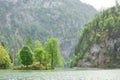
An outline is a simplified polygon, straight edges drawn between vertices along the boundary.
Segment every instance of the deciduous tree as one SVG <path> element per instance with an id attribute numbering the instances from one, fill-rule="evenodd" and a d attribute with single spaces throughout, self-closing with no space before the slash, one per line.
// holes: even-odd
<path id="1" fill-rule="evenodd" d="M 55 66 L 62 66 L 62 62 L 60 53 L 58 45 L 58 42 L 56 38 L 51 38 L 47 40 L 45 44 L 45 50 L 46 50 L 49 55 L 50 53 L 51 63 L 52 68 Z"/>
<path id="2" fill-rule="evenodd" d="M 8 53 L 3 46 L 0 45 L 0 68 L 7 69 L 12 68 L 12 65 L 10 57 Z"/>
<path id="3" fill-rule="evenodd" d="M 28 67 L 29 64 L 30 66 L 33 62 L 33 54 L 29 46 L 23 46 L 23 47 L 20 52 L 21 63 L 26 66 Z"/>

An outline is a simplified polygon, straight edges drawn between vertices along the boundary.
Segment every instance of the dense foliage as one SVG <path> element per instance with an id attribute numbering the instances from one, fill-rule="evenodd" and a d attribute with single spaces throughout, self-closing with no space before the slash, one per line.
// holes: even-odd
<path id="1" fill-rule="evenodd" d="M 18 50 L 17 57 L 17 65 L 19 66 L 23 65 L 27 66 L 27 68 L 30 69 L 38 69 L 36 70 L 40 69 L 44 69 L 53 68 L 57 66 L 62 66 L 62 61 L 59 50 L 58 43 L 56 38 L 51 38 L 47 40 L 45 44 L 45 49 L 42 45 L 41 42 L 37 40 L 36 42 L 35 40 L 35 48 L 33 52 L 32 51 L 30 47 L 28 45 L 24 46 L 23 47 L 19 52 Z M 28 65 L 29 65 L 30 65 L 29 68 Z"/>
<path id="2" fill-rule="evenodd" d="M 4 47 L 0 45 L 0 70 L 1 68 L 4 69 L 8 69 L 12 68 L 12 64 L 9 54 Z"/>
<path id="3" fill-rule="evenodd" d="M 33 53 L 30 48 L 29 46 L 23 46 L 23 47 L 20 52 L 19 55 L 20 53 L 19 57 L 20 55 L 21 62 L 22 64 L 27 66 L 32 64 L 33 62 Z"/>
<path id="4" fill-rule="evenodd" d="M 74 60 L 71 60 L 71 66 L 75 66 L 81 58 L 82 60 L 84 56 L 87 51 L 90 51 L 91 46 L 95 43 L 101 46 L 100 48 L 102 49 L 102 46 L 104 49 L 103 48 L 104 52 L 104 54 L 102 50 L 101 53 L 105 55 L 110 56 L 110 61 L 109 58 L 106 62 L 106 64 L 109 60 L 109 62 L 113 62 L 113 56 L 115 60 L 118 57 L 120 57 L 118 49 L 116 50 L 115 49 L 115 44 L 116 46 L 115 42 L 112 42 L 113 46 L 110 47 L 110 45 L 108 46 L 106 46 L 111 43 L 109 43 L 107 44 L 107 41 L 114 40 L 112 41 L 116 40 L 117 46 L 118 45 L 120 44 L 118 43 L 117 42 L 119 41 L 120 35 L 120 6 L 117 4 L 116 6 L 101 12 L 95 16 L 95 18 L 91 21 L 89 21 L 89 23 L 85 25 L 80 34 L 79 39 L 75 48 L 75 54 L 72 59 Z M 89 57 L 85 57 L 87 58 L 85 59 L 90 61 L 90 58 Z M 104 46 L 100 45 L 103 43 L 105 44 L 103 44 Z M 119 48 L 120 46 L 118 46 L 116 47 Z M 115 56 L 116 56 L 117 56 L 116 58 Z"/>
<path id="5" fill-rule="evenodd" d="M 50 38 L 50 40 L 49 38 L 45 44 L 45 48 L 46 52 L 50 55 L 51 59 L 51 65 L 52 67 L 57 66 L 62 66 L 62 62 L 60 53 L 58 45 L 57 41 L 58 42 L 56 38 Z"/>
<path id="6" fill-rule="evenodd" d="M 41 47 L 37 47 L 36 49 L 35 47 L 34 54 L 35 57 L 40 63 L 44 61 L 44 56 L 45 58 L 44 54 L 45 56 L 45 52 L 43 48 Z"/>

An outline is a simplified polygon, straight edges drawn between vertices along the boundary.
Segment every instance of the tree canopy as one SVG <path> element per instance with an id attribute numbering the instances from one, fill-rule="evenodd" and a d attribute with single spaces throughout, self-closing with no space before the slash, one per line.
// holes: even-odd
<path id="1" fill-rule="evenodd" d="M 30 48 L 29 46 L 23 46 L 23 47 L 20 52 L 21 64 L 22 62 L 22 64 L 27 66 L 32 64 L 33 62 L 33 53 Z"/>
<path id="2" fill-rule="evenodd" d="M 45 44 L 45 50 L 46 50 L 48 54 L 50 54 L 51 60 L 51 64 L 52 68 L 54 66 L 61 66 L 62 65 L 62 61 L 59 49 L 58 44 L 58 42 L 56 38 L 51 38 L 47 40 Z"/>
<path id="3" fill-rule="evenodd" d="M 10 57 L 7 51 L 4 47 L 0 45 L 0 68 L 7 69 L 12 68 L 12 65 Z"/>

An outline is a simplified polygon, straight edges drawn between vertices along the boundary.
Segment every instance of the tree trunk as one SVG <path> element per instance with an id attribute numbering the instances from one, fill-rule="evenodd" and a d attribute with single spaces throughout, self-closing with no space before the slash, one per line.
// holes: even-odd
<path id="1" fill-rule="evenodd" d="M 26 69 L 28 69 L 28 65 L 26 65 Z"/>
<path id="2" fill-rule="evenodd" d="M 51 69 L 53 69 L 53 54 L 52 52 L 51 63 Z"/>
<path id="3" fill-rule="evenodd" d="M 47 63 L 46 65 L 46 71 L 47 69 Z"/>

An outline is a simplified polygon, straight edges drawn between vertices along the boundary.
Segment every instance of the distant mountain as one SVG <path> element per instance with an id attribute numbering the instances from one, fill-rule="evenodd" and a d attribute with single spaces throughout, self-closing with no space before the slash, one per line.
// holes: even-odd
<path id="1" fill-rule="evenodd" d="M 57 37 L 59 41 L 61 53 L 62 53 L 63 57 L 68 56 L 71 51 L 75 45 L 76 37 L 77 34 L 80 30 L 83 25 L 97 13 L 97 12 L 92 6 L 82 3 L 78 0 L 0 0 L 0 42 L 4 42 L 6 47 L 7 47 L 10 52 L 11 55 L 15 54 L 20 47 L 25 43 L 25 40 L 27 36 L 32 36 L 33 41 L 36 40 L 40 40 L 42 43 L 46 41 L 47 38 L 52 37 Z"/>
<path id="2" fill-rule="evenodd" d="M 111 68 L 120 67 L 120 6 L 117 4 L 116 6 L 101 12 L 100 13 L 96 15 L 94 19 L 88 23 L 87 23 L 83 29 L 75 49 L 75 54 L 72 59 L 71 64 L 72 66 L 85 67 L 94 67 L 107 68 Z"/>

